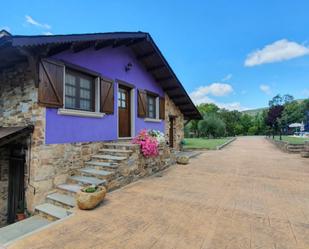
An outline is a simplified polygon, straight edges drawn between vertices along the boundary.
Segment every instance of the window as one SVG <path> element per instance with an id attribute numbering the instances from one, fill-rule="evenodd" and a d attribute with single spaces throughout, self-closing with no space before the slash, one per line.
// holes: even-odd
<path id="1" fill-rule="evenodd" d="M 87 111 L 95 111 L 95 78 L 92 77 L 86 74 L 80 73 L 76 71 L 70 70 L 66 70 L 65 81 L 65 108 L 69 109 L 73 109 Z"/>
<path id="2" fill-rule="evenodd" d="M 127 94 L 125 89 L 119 88 L 118 99 L 118 107 L 120 108 L 124 108 L 125 110 L 126 106 L 126 96 Z"/>
<path id="3" fill-rule="evenodd" d="M 149 94 L 147 94 L 147 117 L 149 118 L 156 119 L 157 117 L 157 97 L 153 95 Z"/>

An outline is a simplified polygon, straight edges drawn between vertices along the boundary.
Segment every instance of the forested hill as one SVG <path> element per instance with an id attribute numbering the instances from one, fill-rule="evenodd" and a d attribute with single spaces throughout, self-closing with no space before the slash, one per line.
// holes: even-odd
<path id="1" fill-rule="evenodd" d="M 268 107 L 266 107 L 262 108 L 254 109 L 242 111 L 242 113 L 247 114 L 251 116 L 256 116 L 258 114 L 262 113 L 263 111 L 268 109 Z"/>
<path id="2" fill-rule="evenodd" d="M 268 107 L 265 107 L 263 108 L 252 109 L 248 110 L 242 111 L 242 113 L 247 114 L 251 116 L 256 116 L 257 114 L 261 114 L 264 110 L 268 110 Z M 305 100 L 303 99 L 298 99 L 296 101 L 299 103 L 301 103 Z"/>

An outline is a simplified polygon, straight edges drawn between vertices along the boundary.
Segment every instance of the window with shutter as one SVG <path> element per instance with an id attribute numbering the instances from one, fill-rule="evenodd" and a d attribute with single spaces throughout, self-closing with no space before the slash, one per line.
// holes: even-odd
<path id="1" fill-rule="evenodd" d="M 147 95 L 146 91 L 139 89 L 138 90 L 138 117 L 143 118 L 145 118 L 147 114 Z"/>
<path id="2" fill-rule="evenodd" d="M 39 62 L 39 81 L 38 100 L 41 105 L 48 107 L 63 107 L 63 103 L 64 73 L 65 68 L 63 64 L 55 62 L 50 60 L 44 59 Z"/>
<path id="3" fill-rule="evenodd" d="M 90 111 L 95 112 L 95 78 L 86 74 L 81 73 L 74 70 L 66 69 L 65 82 L 65 109 L 73 109 L 77 110 Z"/>
<path id="4" fill-rule="evenodd" d="M 101 78 L 100 95 L 101 96 L 100 103 L 100 111 L 107 114 L 113 114 L 114 112 L 114 86 L 113 81 Z"/>

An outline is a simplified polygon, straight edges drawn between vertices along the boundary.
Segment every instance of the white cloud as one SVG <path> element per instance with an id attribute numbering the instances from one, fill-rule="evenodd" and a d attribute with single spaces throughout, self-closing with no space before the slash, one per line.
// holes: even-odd
<path id="1" fill-rule="evenodd" d="M 232 102 L 230 103 L 214 103 L 217 104 L 220 108 L 224 108 L 231 111 L 234 110 L 242 111 L 250 109 L 243 106 L 238 102 Z"/>
<path id="2" fill-rule="evenodd" d="M 209 97 L 206 95 L 221 96 L 225 96 L 233 92 L 233 89 L 231 85 L 223 83 L 212 83 L 211 85 L 205 86 L 201 86 L 191 93 L 191 97 L 194 99 L 198 100 L 203 99 Z"/>
<path id="3" fill-rule="evenodd" d="M 266 94 L 269 95 L 271 94 L 271 89 L 269 85 L 263 84 L 261 85 L 260 86 L 260 90 Z"/>
<path id="4" fill-rule="evenodd" d="M 229 81 L 232 77 L 234 75 L 230 74 L 227 74 L 226 76 L 222 78 L 223 83 L 224 82 Z"/>
<path id="5" fill-rule="evenodd" d="M 246 59 L 244 65 L 248 67 L 250 67 L 263 64 L 268 63 L 278 62 L 291 59 L 294 58 L 303 56 L 309 54 L 309 48 L 301 44 L 294 42 L 286 40 L 288 39 L 283 39 L 281 40 L 275 41 L 274 43 L 267 45 L 263 48 L 255 51 L 249 54 Z"/>
<path id="6" fill-rule="evenodd" d="M 32 25 L 46 29 L 51 29 L 51 26 L 50 25 L 41 23 L 33 19 L 31 16 L 27 15 L 24 17 L 26 18 L 26 22 Z"/>
<path id="7" fill-rule="evenodd" d="M 53 35 L 53 33 L 48 31 L 47 32 L 43 32 L 44 35 Z"/>
<path id="8" fill-rule="evenodd" d="M 230 110 L 245 110 L 248 109 L 244 107 L 238 102 L 224 103 L 218 102 L 208 96 L 210 95 L 218 97 L 219 97 L 228 95 L 233 92 L 233 89 L 231 85 L 223 83 L 212 83 L 211 85 L 198 87 L 196 90 L 190 93 L 190 96 L 195 104 L 208 103 L 213 103 L 217 105 L 218 107 L 223 108 Z"/>

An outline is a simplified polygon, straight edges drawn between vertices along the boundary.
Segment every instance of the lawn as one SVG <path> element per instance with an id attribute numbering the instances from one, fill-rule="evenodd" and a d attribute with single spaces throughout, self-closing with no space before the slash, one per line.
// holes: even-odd
<path id="1" fill-rule="evenodd" d="M 217 146 L 221 145 L 228 141 L 230 138 L 211 139 L 203 138 L 186 138 L 185 141 L 184 149 L 209 149 L 213 150 L 217 148 Z"/>
<path id="2" fill-rule="evenodd" d="M 302 144 L 306 141 L 309 141 L 309 138 L 302 138 L 296 137 L 286 136 L 282 136 L 282 141 L 286 141 L 292 144 Z M 279 136 L 275 136 L 275 140 L 280 140 L 280 137 Z"/>

